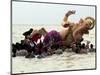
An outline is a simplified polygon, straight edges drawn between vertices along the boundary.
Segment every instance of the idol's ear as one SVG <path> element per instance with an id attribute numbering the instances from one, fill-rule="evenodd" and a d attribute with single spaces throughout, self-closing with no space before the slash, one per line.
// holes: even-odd
<path id="1" fill-rule="evenodd" d="M 86 17 L 85 20 L 86 21 L 90 24 L 90 26 L 89 30 L 93 29 L 95 24 L 95 19 L 92 17 Z"/>

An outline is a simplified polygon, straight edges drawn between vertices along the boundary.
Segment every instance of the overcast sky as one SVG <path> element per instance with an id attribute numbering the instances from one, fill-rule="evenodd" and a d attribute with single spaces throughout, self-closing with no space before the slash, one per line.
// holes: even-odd
<path id="1" fill-rule="evenodd" d="M 76 14 L 70 17 L 70 20 L 75 22 L 79 21 L 80 18 L 85 18 L 86 16 L 90 16 L 95 17 L 95 7 L 93 6 L 85 6 L 73 5 L 69 5 L 53 4 L 37 3 L 21 2 L 17 2 L 13 1 L 12 4 L 12 23 L 15 24 L 61 24 L 63 18 L 65 14 L 68 10 L 75 10 L 76 12 Z"/>

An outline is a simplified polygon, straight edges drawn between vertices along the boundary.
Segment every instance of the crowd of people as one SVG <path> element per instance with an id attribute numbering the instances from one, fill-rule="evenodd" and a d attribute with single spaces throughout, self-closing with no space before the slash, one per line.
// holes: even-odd
<path id="1" fill-rule="evenodd" d="M 31 57 L 35 57 L 35 55 L 39 55 L 39 57 L 44 54 L 46 55 L 50 55 L 53 54 L 54 50 L 57 50 L 59 45 L 56 43 L 56 44 L 52 41 L 55 41 L 53 39 L 49 42 L 48 43 L 48 44 L 43 42 L 41 39 L 41 35 L 42 37 L 41 33 L 37 32 L 36 33 L 32 33 L 33 29 L 29 29 L 31 30 L 24 32 L 26 33 L 23 33 L 24 38 L 25 36 L 24 40 L 21 40 L 21 43 L 16 42 L 18 43 L 14 44 L 12 44 L 12 47 L 13 57 L 16 57 L 16 51 L 25 49 L 28 53 L 27 54 L 25 57 L 27 58 Z M 39 39 L 40 41 L 37 43 L 37 42 Z"/>
<path id="2" fill-rule="evenodd" d="M 22 50 L 26 50 L 27 52 L 28 53 L 24 56 L 27 58 L 32 58 L 37 56 L 37 58 L 42 58 L 50 55 L 57 54 L 62 54 L 66 49 L 67 48 L 63 45 L 62 41 L 56 42 L 55 43 L 55 39 L 51 38 L 50 37 L 50 42 L 45 43 L 42 39 L 41 41 L 42 34 L 37 31 L 38 32 L 32 33 L 34 32 L 32 28 L 30 30 L 23 33 L 23 35 L 25 38 L 24 39 L 19 42 L 21 43 L 16 42 L 16 44 L 12 44 L 12 51 L 13 55 L 11 56 L 16 57 L 16 52 Z M 84 40 L 82 38 L 80 41 L 76 43 L 72 43 L 71 47 L 69 48 L 72 49 L 73 52 L 77 53 L 81 53 L 94 52 L 95 50 L 96 49 L 92 46 L 94 45 L 89 43 L 91 42 L 87 41 L 86 45 L 85 43 L 80 43 Z M 36 41 L 40 40 L 39 41 L 39 42 Z"/>

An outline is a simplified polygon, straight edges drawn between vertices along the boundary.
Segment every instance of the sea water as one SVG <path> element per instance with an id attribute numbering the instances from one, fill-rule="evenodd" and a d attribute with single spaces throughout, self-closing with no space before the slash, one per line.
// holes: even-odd
<path id="1" fill-rule="evenodd" d="M 21 73 L 36 72 L 54 71 L 67 70 L 72 70 L 87 69 L 93 69 L 97 66 L 94 65 L 96 64 L 95 59 L 96 61 L 95 57 L 95 53 L 94 52 L 86 54 L 77 54 L 73 52 L 64 52 L 63 54 L 59 55 L 54 54 L 54 55 L 46 57 L 47 58 L 37 59 L 38 58 L 27 59 L 24 57 L 18 56 L 14 58 L 12 58 L 12 72 L 15 73 Z M 20 42 L 20 40 L 24 39 L 24 36 L 22 34 L 26 31 L 27 31 L 31 28 L 35 29 L 39 29 L 43 27 L 48 31 L 48 32 L 52 30 L 56 30 L 59 31 L 63 29 L 64 28 L 60 25 L 52 24 L 53 25 L 48 25 L 40 24 L 42 25 L 30 24 L 15 24 L 13 25 L 12 26 L 12 41 L 13 43 Z M 95 46 L 95 37 L 96 39 L 95 34 L 96 36 L 95 31 L 95 27 L 93 30 L 89 31 L 89 33 L 90 34 L 86 35 L 83 36 L 85 40 L 82 42 L 86 42 L 87 40 L 91 42 L 89 43 L 93 43 Z"/>

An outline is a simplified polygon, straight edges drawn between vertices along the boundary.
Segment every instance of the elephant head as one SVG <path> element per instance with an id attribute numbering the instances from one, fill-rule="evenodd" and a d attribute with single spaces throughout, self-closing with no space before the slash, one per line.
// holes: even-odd
<path id="1" fill-rule="evenodd" d="M 79 25 L 74 25 L 75 29 L 75 30 L 73 31 L 83 33 L 84 34 L 88 34 L 90 29 L 91 31 L 93 29 L 95 25 L 95 21 L 94 18 L 90 17 L 86 17 L 85 19 L 80 19 L 80 20 L 78 24 Z M 75 26 L 76 26 L 76 27 L 75 28 Z"/>
<path id="2" fill-rule="evenodd" d="M 89 30 L 90 30 L 94 28 L 95 22 L 94 18 L 91 17 L 86 17 L 85 19 L 81 19 L 79 22 L 78 25 L 75 25 L 73 27 L 75 27 L 75 29 L 73 30 L 73 37 L 75 42 L 82 38 L 83 35 L 85 34 L 89 34 Z M 75 26 L 76 26 L 76 27 Z"/>

